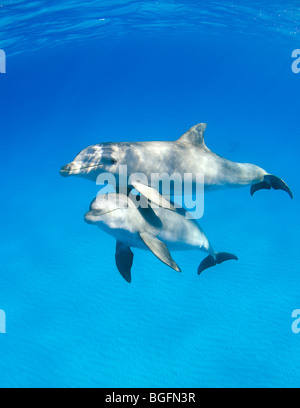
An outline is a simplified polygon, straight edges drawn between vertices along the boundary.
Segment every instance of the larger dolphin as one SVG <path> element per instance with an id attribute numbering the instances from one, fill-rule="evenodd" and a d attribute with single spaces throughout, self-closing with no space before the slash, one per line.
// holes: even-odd
<path id="1" fill-rule="evenodd" d="M 201 251 L 207 253 L 208 257 L 203 260 L 200 265 L 198 271 L 199 276 L 206 269 L 229 260 L 239 260 L 235 255 L 227 253 L 215 253 L 207 237 L 196 221 L 192 219 L 187 219 L 185 210 L 169 211 L 163 208 L 151 208 L 143 209 L 137 206 L 127 195 L 111 193 L 107 195 L 100 195 L 91 203 L 90 210 L 85 216 L 85 221 L 89 224 L 95 225 L 117 239 L 116 255 L 116 264 L 120 273 L 127 282 L 131 283 L 131 269 L 133 262 L 133 254 L 130 248 L 138 248 L 151 251 L 159 259 L 164 263 L 176 271 L 181 272 L 180 268 L 172 258 L 169 250 L 180 251 L 184 251 L 190 249 Z"/>
<path id="2" fill-rule="evenodd" d="M 207 125 L 202 123 L 193 127 L 177 141 L 171 142 L 146 142 L 106 143 L 94 145 L 85 149 L 70 163 L 62 167 L 61 176 L 77 176 L 96 181 L 98 176 L 102 173 L 111 173 L 118 176 L 121 165 L 127 165 L 128 177 L 135 173 L 142 173 L 150 180 L 151 174 L 156 173 L 171 175 L 175 173 L 180 174 L 184 180 L 184 174 L 199 174 L 204 175 L 204 185 L 206 190 L 212 190 L 227 187 L 251 186 L 251 195 L 261 189 L 280 189 L 286 191 L 292 199 L 293 193 L 284 181 L 253 164 L 237 163 L 226 159 L 212 152 L 205 144 L 204 135 Z M 149 186 L 140 185 L 136 183 L 128 188 L 134 188 L 146 196 L 150 196 L 153 192 Z M 151 197 L 152 201 L 157 201 Z"/>

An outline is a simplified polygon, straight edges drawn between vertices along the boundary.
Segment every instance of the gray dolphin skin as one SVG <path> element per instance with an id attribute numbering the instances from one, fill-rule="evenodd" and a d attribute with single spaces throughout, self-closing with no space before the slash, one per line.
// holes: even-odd
<path id="1" fill-rule="evenodd" d="M 201 262 L 198 271 L 199 276 L 206 269 L 229 260 L 239 260 L 235 255 L 227 253 L 215 253 L 205 234 L 200 227 L 196 220 L 191 219 L 187 219 L 185 210 L 170 211 L 160 207 L 153 209 L 149 207 L 145 209 L 136 206 L 130 198 L 122 194 L 111 193 L 106 195 L 99 195 L 93 202 L 90 207 L 90 211 L 85 216 L 85 221 L 89 224 L 97 226 L 107 233 L 116 238 L 117 242 L 116 251 L 116 264 L 119 271 L 123 278 L 129 283 L 131 283 L 131 270 L 134 256 L 130 248 L 137 248 L 151 251 L 157 258 L 177 272 L 181 272 L 181 269 L 173 259 L 169 251 L 183 251 L 192 249 L 201 251 L 210 255 Z"/>
<path id="2" fill-rule="evenodd" d="M 203 174 L 205 191 L 214 190 L 227 187 L 234 187 L 251 186 L 251 195 L 262 189 L 284 190 L 293 199 L 293 194 L 285 182 L 279 178 L 266 172 L 264 169 L 252 164 L 232 162 L 212 152 L 205 144 L 204 135 L 207 125 L 202 123 L 192 128 L 178 140 L 173 142 L 162 142 L 108 143 L 98 144 L 85 149 L 70 163 L 62 167 L 60 174 L 65 177 L 76 176 L 95 181 L 101 173 L 112 173 L 117 178 L 120 166 L 127 165 L 128 179 L 131 174 L 142 173 L 151 179 L 151 174 L 156 173 L 171 175 L 175 173 L 181 175 L 184 181 L 184 174 Z M 143 188 L 143 194 L 147 196 L 153 193 L 150 189 L 146 193 Z M 129 186 L 141 192 L 138 185 Z"/>

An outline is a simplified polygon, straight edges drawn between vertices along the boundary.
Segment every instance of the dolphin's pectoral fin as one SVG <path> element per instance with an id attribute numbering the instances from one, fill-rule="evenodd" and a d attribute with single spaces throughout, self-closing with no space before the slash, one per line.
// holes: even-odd
<path id="1" fill-rule="evenodd" d="M 173 205 L 160 194 L 157 190 L 142 183 L 137 181 L 136 181 L 132 183 L 133 188 L 136 190 L 150 201 L 160 207 L 175 211 L 176 211 Z"/>
<path id="2" fill-rule="evenodd" d="M 276 190 L 282 190 L 288 193 L 291 198 L 293 199 L 293 194 L 292 192 L 286 183 L 281 179 L 273 175 L 266 175 L 263 182 L 256 184 L 251 186 L 251 196 L 253 196 L 255 192 L 260 190 L 262 189 L 266 189 L 271 190 L 272 188 Z"/>
<path id="3" fill-rule="evenodd" d="M 133 262 L 134 255 L 129 247 L 119 241 L 117 241 L 116 252 L 115 258 L 116 260 L 116 264 L 119 271 L 122 276 L 126 281 L 126 282 L 131 283 L 131 270 Z"/>
<path id="4" fill-rule="evenodd" d="M 151 225 L 155 228 L 161 229 L 163 226 L 161 219 L 159 218 L 151 207 L 146 208 L 138 207 L 138 210 L 144 219 L 145 220 Z"/>
<path id="5" fill-rule="evenodd" d="M 178 272 L 181 272 L 181 269 L 173 259 L 168 249 L 164 243 L 157 238 L 152 236 L 147 233 L 139 233 L 140 237 L 145 244 L 154 255 L 165 264 L 173 269 Z"/>
<path id="6" fill-rule="evenodd" d="M 237 256 L 234 255 L 229 253 L 215 253 L 215 258 L 211 255 L 210 255 L 202 261 L 198 269 L 198 275 L 199 275 L 205 270 L 214 266 L 218 264 L 221 264 L 226 261 L 231 260 L 238 260 Z"/>

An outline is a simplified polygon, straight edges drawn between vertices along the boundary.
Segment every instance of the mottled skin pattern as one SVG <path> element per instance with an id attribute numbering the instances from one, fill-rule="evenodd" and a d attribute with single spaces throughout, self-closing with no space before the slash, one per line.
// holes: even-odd
<path id="1" fill-rule="evenodd" d="M 185 174 L 192 173 L 196 182 L 196 174 L 203 174 L 205 189 L 212 190 L 227 187 L 235 187 L 251 185 L 260 185 L 252 193 L 259 189 L 266 188 L 284 189 L 292 196 L 291 192 L 284 182 L 276 177 L 276 182 L 275 186 L 272 179 L 264 180 L 268 174 L 265 170 L 255 165 L 238 163 L 225 159 L 208 149 L 204 141 L 204 134 L 207 124 L 199 124 L 192 128 L 176 142 L 146 142 L 124 143 L 105 143 L 92 146 L 82 151 L 73 162 L 61 168 L 61 176 L 77 176 L 96 181 L 98 176 L 102 173 L 111 173 L 118 176 L 120 165 L 128 165 L 128 176 L 134 173 L 144 173 L 151 181 L 151 174 L 155 173 L 171 175 L 178 172 L 183 178 Z"/>

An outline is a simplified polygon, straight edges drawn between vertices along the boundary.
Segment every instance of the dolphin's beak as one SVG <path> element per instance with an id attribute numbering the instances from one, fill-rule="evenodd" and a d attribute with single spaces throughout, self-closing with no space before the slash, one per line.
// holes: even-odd
<path id="1" fill-rule="evenodd" d="M 92 165 L 88 165 L 84 163 L 76 162 L 72 162 L 62 167 L 60 171 L 60 175 L 64 177 L 68 177 L 74 175 L 88 174 L 94 170 L 96 170 L 104 166 L 100 165 L 102 164 Z"/>
<path id="2" fill-rule="evenodd" d="M 87 224 L 94 225 L 102 221 L 102 216 L 107 214 L 109 212 L 95 211 L 90 211 L 85 215 L 84 219 Z"/>
<path id="3" fill-rule="evenodd" d="M 103 216 L 114 212 L 120 209 L 118 208 L 114 208 L 116 209 L 108 210 L 100 210 L 102 209 L 97 210 L 93 210 L 89 212 L 85 215 L 84 219 L 87 224 L 93 224 L 93 225 L 97 223 L 103 222 Z"/>
<path id="4" fill-rule="evenodd" d="M 72 163 L 71 163 L 69 164 L 68 164 L 62 167 L 60 171 L 60 175 L 64 177 L 66 177 L 70 176 L 70 175 L 72 171 Z"/>
<path id="5" fill-rule="evenodd" d="M 92 212 L 88 212 L 85 216 L 84 219 L 87 224 L 91 224 L 90 225 L 95 223 L 95 217 L 93 213 Z"/>

